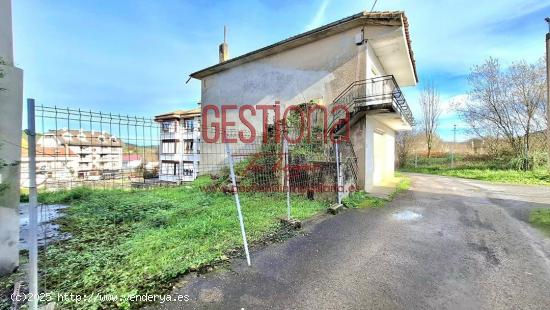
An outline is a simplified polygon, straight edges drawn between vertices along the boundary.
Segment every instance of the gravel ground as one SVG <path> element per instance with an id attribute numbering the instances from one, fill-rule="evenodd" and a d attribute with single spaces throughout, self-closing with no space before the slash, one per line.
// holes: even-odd
<path id="1" fill-rule="evenodd" d="M 498 185 L 477 181 L 429 175 L 411 174 L 412 186 L 384 208 L 378 209 L 347 210 L 336 216 L 324 216 L 307 224 L 303 235 L 252 253 L 252 267 L 247 267 L 242 260 L 234 261 L 230 271 L 213 272 L 202 276 L 188 276 L 172 294 L 188 295 L 189 301 L 154 305 L 154 309 L 453 309 L 550 309 L 550 240 L 526 223 L 528 209 L 550 206 L 550 187 L 534 186 Z"/>

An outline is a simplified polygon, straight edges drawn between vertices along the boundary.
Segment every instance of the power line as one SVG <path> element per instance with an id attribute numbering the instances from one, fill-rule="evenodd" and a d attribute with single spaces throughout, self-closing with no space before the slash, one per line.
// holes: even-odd
<path id="1" fill-rule="evenodd" d="M 375 0 L 370 10 L 371 13 L 374 9 L 375 5 L 376 5 L 378 0 Z"/>

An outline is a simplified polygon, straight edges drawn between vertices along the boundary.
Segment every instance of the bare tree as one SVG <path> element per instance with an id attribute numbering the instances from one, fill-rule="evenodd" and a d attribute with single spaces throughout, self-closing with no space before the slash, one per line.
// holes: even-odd
<path id="1" fill-rule="evenodd" d="M 403 167 L 407 165 L 407 160 L 408 162 L 409 157 L 414 151 L 416 139 L 416 133 L 413 127 L 413 131 L 402 131 L 397 133 L 395 139 L 396 145 L 396 149 L 397 163 L 399 167 Z"/>
<path id="2" fill-rule="evenodd" d="M 529 64 L 523 61 L 513 63 L 509 68 L 503 70 L 497 58 L 488 58 L 483 65 L 474 65 L 468 78 L 470 85 L 469 99 L 457 107 L 457 111 L 464 121 L 469 124 L 472 132 L 483 139 L 504 139 L 515 156 L 529 158 L 530 142 L 531 135 L 545 126 L 544 109 L 544 85 L 545 79 L 543 62 L 539 61 L 535 64 Z"/>
<path id="3" fill-rule="evenodd" d="M 427 148 L 427 156 L 430 157 L 440 117 L 442 110 L 439 92 L 438 92 L 433 83 L 430 82 L 422 89 L 419 100 L 422 112 L 421 128 L 424 134 L 426 142 Z"/>

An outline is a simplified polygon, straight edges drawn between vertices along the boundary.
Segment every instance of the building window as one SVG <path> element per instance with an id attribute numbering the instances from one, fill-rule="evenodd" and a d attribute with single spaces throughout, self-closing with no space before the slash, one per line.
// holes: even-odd
<path id="1" fill-rule="evenodd" d="M 163 140 L 162 145 L 162 153 L 165 154 L 175 154 L 176 152 L 176 142 L 164 142 Z"/>
<path id="2" fill-rule="evenodd" d="M 183 150 L 184 154 L 192 154 L 193 152 L 193 142 L 192 140 L 190 141 L 184 141 L 183 147 L 185 148 Z"/>
<path id="3" fill-rule="evenodd" d="M 183 127 L 189 130 L 192 130 L 194 127 L 194 123 L 193 119 L 185 119 L 183 123 L 182 122 Z"/>
<path id="4" fill-rule="evenodd" d="M 181 175 L 184 176 L 193 176 L 193 163 L 183 163 L 183 167 Z"/>
<path id="5" fill-rule="evenodd" d="M 163 122 L 162 124 L 162 128 L 163 132 L 168 133 L 175 132 L 175 123 L 173 122 Z"/>
<path id="6" fill-rule="evenodd" d="M 178 175 L 179 165 L 178 163 L 162 162 L 161 165 L 161 174 L 164 175 Z"/>

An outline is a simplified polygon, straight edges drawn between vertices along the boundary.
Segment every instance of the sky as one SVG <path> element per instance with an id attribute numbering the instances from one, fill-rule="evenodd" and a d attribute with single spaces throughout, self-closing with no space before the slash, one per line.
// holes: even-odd
<path id="1" fill-rule="evenodd" d="M 177 109 L 194 108 L 200 100 L 200 82 L 193 79 L 186 84 L 189 74 L 218 62 L 218 46 L 223 40 L 223 25 L 228 26 L 228 40 L 231 58 L 240 55 L 325 24 L 371 8 L 375 0 L 295 0 L 184 1 L 95 0 L 91 1 L 55 0 L 13 0 L 13 21 L 15 64 L 24 70 L 24 97 L 36 98 L 37 104 L 86 109 L 148 117 Z M 438 133 L 446 140 L 452 139 L 452 128 L 456 123 L 458 141 L 466 138 L 466 127 L 452 110 L 451 103 L 466 98 L 469 88 L 467 76 L 472 66 L 481 63 L 490 56 L 499 58 L 505 66 L 520 60 L 534 62 L 544 55 L 544 37 L 549 28 L 543 19 L 550 14 L 550 0 L 378 0 L 374 10 L 404 10 L 408 18 L 412 42 L 420 83 L 415 87 L 406 87 L 404 92 L 416 118 L 420 116 L 418 97 L 424 83 L 431 80 L 439 90 L 444 106 Z"/>

